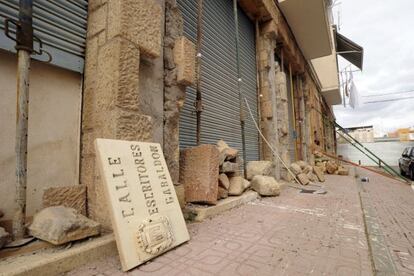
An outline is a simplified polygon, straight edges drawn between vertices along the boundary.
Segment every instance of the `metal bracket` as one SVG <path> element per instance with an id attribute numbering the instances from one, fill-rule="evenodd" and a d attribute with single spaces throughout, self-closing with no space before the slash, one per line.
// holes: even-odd
<path id="1" fill-rule="evenodd" d="M 43 43 L 39 37 L 35 35 L 33 35 L 33 40 L 39 43 L 39 49 L 37 50 L 30 48 L 30 49 L 21 45 L 20 44 L 17 38 L 18 37 L 14 37 L 11 35 L 10 24 L 12 24 L 17 27 L 16 28 L 16 34 L 19 28 L 21 28 L 21 24 L 17 21 L 13 19 L 9 18 L 6 18 L 4 22 L 5 23 L 5 27 L 4 32 L 7 37 L 12 40 L 16 42 L 16 49 L 21 49 L 26 50 L 36 55 L 43 56 L 41 55 L 45 54 L 49 57 L 43 62 L 49 63 L 52 61 L 52 57 L 50 53 L 47 51 L 43 49 Z"/>
<path id="2" fill-rule="evenodd" d="M 202 112 L 204 110 L 204 106 L 201 100 L 196 100 L 194 103 L 194 105 L 196 112 Z"/>

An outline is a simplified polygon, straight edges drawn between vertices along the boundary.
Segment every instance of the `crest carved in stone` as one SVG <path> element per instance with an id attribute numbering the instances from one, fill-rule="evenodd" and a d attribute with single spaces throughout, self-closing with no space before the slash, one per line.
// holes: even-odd
<path id="1" fill-rule="evenodd" d="M 137 237 L 139 246 L 148 254 L 155 255 L 161 253 L 170 248 L 174 240 L 173 234 L 170 223 L 167 217 L 163 216 L 151 216 L 143 221 L 138 227 L 138 233 Z"/>

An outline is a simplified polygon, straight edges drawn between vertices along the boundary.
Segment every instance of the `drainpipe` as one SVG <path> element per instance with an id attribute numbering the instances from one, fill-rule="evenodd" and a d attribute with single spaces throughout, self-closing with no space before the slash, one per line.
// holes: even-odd
<path id="1" fill-rule="evenodd" d="M 239 99 L 240 115 L 240 120 L 242 140 L 243 160 L 243 164 L 244 178 L 247 179 L 247 174 L 246 170 L 247 162 L 246 158 L 247 154 L 246 153 L 245 130 L 245 116 L 243 100 L 242 87 L 242 80 L 240 66 L 239 39 L 239 26 L 238 13 L 237 0 L 233 0 L 233 6 L 234 18 L 235 28 L 236 34 L 235 33 L 236 52 L 237 66 L 238 88 Z"/>
<path id="2" fill-rule="evenodd" d="M 202 98 L 201 87 L 201 67 L 202 57 L 201 53 L 202 43 L 202 38 L 203 32 L 202 34 L 203 22 L 203 0 L 198 0 L 198 6 L 197 29 L 197 43 L 196 47 L 197 55 L 197 65 L 196 70 L 197 74 L 196 93 L 195 110 L 196 108 L 196 141 L 197 145 L 201 145 L 201 114 L 203 110 Z"/>

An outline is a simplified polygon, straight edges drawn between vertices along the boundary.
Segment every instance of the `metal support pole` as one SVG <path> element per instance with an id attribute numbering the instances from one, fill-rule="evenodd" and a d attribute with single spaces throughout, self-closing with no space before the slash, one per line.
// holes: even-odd
<path id="1" fill-rule="evenodd" d="M 15 145 L 16 159 L 16 196 L 17 210 L 15 213 L 13 221 L 13 235 L 15 240 L 24 238 L 25 232 L 26 200 L 27 176 L 27 152 L 28 130 L 28 112 L 29 92 L 30 56 L 33 51 L 32 5 L 32 0 L 20 0 L 19 23 L 17 27 L 16 40 L 16 47 L 18 56 L 17 77 L 17 98 L 16 121 L 16 141 Z"/>
<path id="2" fill-rule="evenodd" d="M 17 84 L 17 99 L 16 122 L 16 139 L 15 143 L 16 161 L 16 201 L 18 209 L 15 214 L 13 222 L 13 233 L 14 239 L 20 239 L 24 237 L 25 231 L 25 221 L 27 174 L 27 150 L 28 128 L 28 112 L 29 90 L 30 55 L 29 51 L 23 50 L 18 50 Z"/>
<path id="3" fill-rule="evenodd" d="M 239 26 L 238 13 L 237 0 L 233 0 L 233 7 L 235 27 L 236 56 L 237 71 L 238 83 L 239 103 L 240 109 L 240 117 L 241 133 L 242 139 L 243 161 L 243 166 L 244 176 L 247 180 L 247 174 L 246 169 L 247 163 L 246 156 L 247 156 L 246 152 L 245 129 L 245 114 L 243 100 L 244 97 L 242 91 L 242 80 L 240 66 L 240 56 L 239 47 L 240 43 L 239 32 Z"/>
<path id="4" fill-rule="evenodd" d="M 203 0 L 198 0 L 198 6 L 197 29 L 197 44 L 196 48 L 197 53 L 197 57 L 196 61 L 197 61 L 196 71 L 197 75 L 196 92 L 196 99 L 195 103 L 196 115 L 196 142 L 199 146 L 201 142 L 201 114 L 203 110 L 202 98 L 201 87 L 201 69 L 202 57 L 201 52 L 202 44 L 203 12 Z"/>

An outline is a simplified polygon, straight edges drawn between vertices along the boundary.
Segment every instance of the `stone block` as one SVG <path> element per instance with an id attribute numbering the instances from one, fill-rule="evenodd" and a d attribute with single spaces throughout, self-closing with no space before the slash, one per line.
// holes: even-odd
<path id="1" fill-rule="evenodd" d="M 301 168 L 298 164 L 294 163 L 292 163 L 289 168 L 292 172 L 293 173 L 296 175 L 300 174 L 301 172 L 302 174 L 302 170 Z"/>
<path id="2" fill-rule="evenodd" d="M 229 145 L 222 140 L 219 140 L 217 143 L 217 147 L 219 151 L 219 163 L 221 167 L 225 161 L 230 161 L 234 163 L 235 162 L 240 164 L 241 163 L 238 156 L 238 150 L 230 147 Z"/>
<path id="3" fill-rule="evenodd" d="M 272 161 L 251 161 L 247 163 L 246 170 L 247 179 L 249 180 L 253 179 L 254 176 L 259 175 L 270 176 L 274 174 L 274 171 L 275 167 Z"/>
<path id="4" fill-rule="evenodd" d="M 218 187 L 218 194 L 217 198 L 218 200 L 220 199 L 224 199 L 228 197 L 228 190 L 222 187 Z"/>
<path id="5" fill-rule="evenodd" d="M 135 44 L 139 48 L 143 56 L 154 58 L 161 56 L 162 40 L 162 25 L 163 11 L 161 6 L 156 0 L 142 0 L 138 1 L 134 0 L 108 0 L 108 40 L 112 39 L 113 37 L 120 36 Z"/>
<path id="6" fill-rule="evenodd" d="M 176 65 L 177 71 L 177 83 L 187 86 L 191 86 L 191 85 L 195 84 L 195 71 L 196 61 L 195 63 L 196 54 L 195 45 L 187 38 L 182 36 L 176 39 L 174 48 L 173 52 L 174 56 L 174 61 Z"/>
<path id="7" fill-rule="evenodd" d="M 305 161 L 301 160 L 298 161 L 294 163 L 298 164 L 301 168 L 303 171 L 308 165 Z"/>
<path id="8" fill-rule="evenodd" d="M 181 209 L 185 208 L 186 204 L 185 195 L 185 190 L 184 185 L 174 185 L 175 191 L 180 205 Z"/>
<path id="9" fill-rule="evenodd" d="M 239 164 L 237 163 L 235 163 L 227 161 L 220 166 L 220 173 L 235 173 L 239 171 Z"/>
<path id="10" fill-rule="evenodd" d="M 73 185 L 75 186 L 57 187 L 53 187 L 45 190 L 43 194 L 43 207 L 45 208 L 53 206 L 58 206 L 60 205 L 66 207 L 75 209 L 79 213 L 86 216 L 86 185 Z"/>
<path id="11" fill-rule="evenodd" d="M 228 194 L 232 196 L 238 196 L 242 194 L 246 189 L 250 187 L 250 182 L 242 177 L 238 176 L 236 176 L 230 178 L 230 185 L 229 187 Z"/>
<path id="12" fill-rule="evenodd" d="M 307 174 L 312 173 L 313 173 L 313 167 L 309 165 L 305 165 L 302 169 L 303 173 Z"/>
<path id="13" fill-rule="evenodd" d="M 309 172 L 306 174 L 308 178 L 311 182 L 315 182 L 318 181 L 318 177 L 312 172 Z"/>
<path id="14" fill-rule="evenodd" d="M 307 185 L 311 182 L 310 181 L 307 175 L 303 173 L 301 173 L 296 176 L 299 181 L 302 185 Z"/>
<path id="15" fill-rule="evenodd" d="M 269 119 L 273 117 L 273 113 L 272 102 L 270 101 L 264 101 L 263 103 L 262 101 L 261 108 L 262 106 L 261 113 L 262 117 L 265 118 Z"/>
<path id="16" fill-rule="evenodd" d="M 338 169 L 338 165 L 333 161 L 328 161 L 326 164 L 326 170 L 328 174 L 334 174 Z"/>
<path id="17" fill-rule="evenodd" d="M 185 188 L 185 196 L 187 202 L 201 202 L 211 204 L 215 204 L 217 200 L 218 185 L 217 182 L 219 175 L 219 152 L 216 146 L 212 145 L 202 145 L 200 146 L 183 150 L 180 155 L 180 180 L 179 182 L 183 184 Z"/>
<path id="18" fill-rule="evenodd" d="M 96 98 L 94 102 L 95 107 L 91 112 L 105 112 L 113 107 L 114 105 L 127 110 L 139 110 L 139 79 L 140 53 L 139 49 L 130 42 L 121 38 L 115 38 L 100 49 L 98 57 L 98 68 L 97 75 L 99 78 L 97 82 L 97 89 Z"/>
<path id="19" fill-rule="evenodd" d="M 75 209 L 63 207 L 64 206 L 54 206 L 42 210 L 34 216 L 32 224 L 29 227 L 29 234 L 37 238 L 49 242 L 55 245 L 60 245 L 72 241 L 78 240 L 97 235 L 100 233 L 100 224 L 89 219 L 77 213 Z"/>
<path id="20" fill-rule="evenodd" d="M 336 174 L 340 175 L 344 175 L 343 176 L 349 175 L 349 168 L 344 167 L 340 166 L 339 166 L 337 171 L 339 172 Z"/>
<path id="21" fill-rule="evenodd" d="M 323 172 L 320 167 L 316 166 L 314 166 L 313 169 L 314 172 L 320 182 L 325 182 L 325 177 Z"/>
<path id="22" fill-rule="evenodd" d="M 105 5 L 101 5 L 100 7 L 88 13 L 88 25 L 87 34 L 88 38 L 92 37 L 105 30 L 107 22 L 107 6 Z"/>
<path id="23" fill-rule="evenodd" d="M 272 177 L 268 176 L 257 175 L 255 176 L 254 176 L 251 182 L 251 186 L 253 190 L 257 192 L 262 196 L 276 196 L 280 194 L 280 186 L 276 180 Z"/>
<path id="24" fill-rule="evenodd" d="M 223 173 L 222 172 L 219 176 L 219 187 L 222 187 L 227 190 L 229 189 L 230 183 L 227 175 Z"/>

